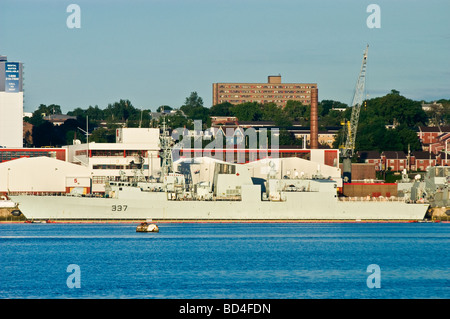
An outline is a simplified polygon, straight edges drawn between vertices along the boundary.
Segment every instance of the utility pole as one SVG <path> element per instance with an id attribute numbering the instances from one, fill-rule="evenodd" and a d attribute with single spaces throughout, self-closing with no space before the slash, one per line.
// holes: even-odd
<path id="1" fill-rule="evenodd" d="M 80 130 L 84 133 L 86 134 L 86 141 L 87 147 L 86 151 L 87 151 L 86 155 L 87 157 L 87 166 L 89 166 L 89 141 L 88 124 L 88 116 L 86 116 L 86 130 L 84 130 L 79 127 L 77 128 Z"/>

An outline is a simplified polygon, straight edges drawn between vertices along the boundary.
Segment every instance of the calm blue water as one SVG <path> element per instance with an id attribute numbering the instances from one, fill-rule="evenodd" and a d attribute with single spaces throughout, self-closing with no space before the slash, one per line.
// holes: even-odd
<path id="1" fill-rule="evenodd" d="M 160 233 L 135 233 L 136 224 L 0 224 L 0 298 L 185 298 L 189 299 L 208 298 L 278 299 L 307 298 L 450 298 L 450 224 L 426 224 L 394 223 L 385 224 L 349 223 L 300 223 L 258 224 L 160 224 Z M 372 263 L 380 266 L 381 288 L 367 288 L 367 268 Z M 66 269 L 71 263 L 80 266 L 80 288 L 68 288 L 66 281 L 71 274 Z"/>

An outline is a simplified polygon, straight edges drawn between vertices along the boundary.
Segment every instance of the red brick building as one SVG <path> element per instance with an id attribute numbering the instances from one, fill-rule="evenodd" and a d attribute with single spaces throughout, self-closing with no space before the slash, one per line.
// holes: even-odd
<path id="1" fill-rule="evenodd" d="M 441 152 L 442 151 L 450 150 L 450 133 L 442 133 L 437 137 L 437 141 L 434 143 L 429 145 L 429 149 L 427 150 L 431 150 L 432 153 L 437 154 Z"/>
<path id="2" fill-rule="evenodd" d="M 439 152 L 437 156 L 436 155 L 438 165 L 441 166 L 450 166 L 450 155 L 445 153 L 446 152 Z M 450 145 L 449 146 L 450 148 Z"/>
<path id="3" fill-rule="evenodd" d="M 419 126 L 418 136 L 422 145 L 422 149 L 425 151 L 429 150 L 431 145 L 437 143 L 439 143 L 439 137 L 445 134 L 446 133 L 450 133 L 450 127 L 429 127 Z"/>
<path id="4" fill-rule="evenodd" d="M 408 168 L 409 163 L 408 162 L 408 158 L 406 153 L 402 151 L 384 151 L 381 155 L 383 169 L 388 170 L 397 171 L 401 171 Z"/>
<path id="5" fill-rule="evenodd" d="M 357 153 L 360 159 L 361 160 L 368 164 L 373 164 L 375 167 L 375 171 L 379 171 L 383 169 L 383 163 L 380 152 L 376 151 L 362 151 Z"/>
<path id="6" fill-rule="evenodd" d="M 388 170 L 400 172 L 406 169 L 409 171 L 425 171 L 429 166 L 450 165 L 450 155 L 447 156 L 447 160 L 445 160 L 445 152 L 441 152 L 437 155 L 428 151 L 414 151 L 409 154 L 402 151 L 385 151 L 380 154 L 378 151 L 360 151 L 358 154 L 361 161 L 370 164 L 375 164 L 375 171 Z"/>
<path id="7" fill-rule="evenodd" d="M 317 88 L 317 83 L 281 83 L 281 75 L 275 76 L 268 76 L 268 83 L 213 83 L 213 105 L 228 102 L 232 104 L 239 104 L 247 102 L 268 103 L 275 103 L 279 106 L 285 106 L 288 100 L 299 101 L 306 105 L 310 105 L 312 100 L 311 96 L 312 88 Z"/>
<path id="8" fill-rule="evenodd" d="M 411 155 L 411 159 L 410 170 L 415 171 L 424 171 L 430 166 L 436 166 L 438 161 L 435 154 L 429 152 L 423 151 L 413 151 Z"/>

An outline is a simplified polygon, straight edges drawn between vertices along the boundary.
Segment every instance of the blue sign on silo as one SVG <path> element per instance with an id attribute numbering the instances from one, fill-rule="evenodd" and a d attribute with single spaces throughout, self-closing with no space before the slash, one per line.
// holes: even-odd
<path id="1" fill-rule="evenodd" d="M 5 92 L 19 92 L 20 88 L 20 78 L 19 67 L 19 63 L 15 62 L 6 62 L 5 65 Z"/>

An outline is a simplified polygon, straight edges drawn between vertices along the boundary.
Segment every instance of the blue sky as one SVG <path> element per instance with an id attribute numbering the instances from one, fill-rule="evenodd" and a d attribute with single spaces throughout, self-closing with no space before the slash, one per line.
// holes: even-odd
<path id="1" fill-rule="evenodd" d="M 293 0 L 129 0 L 69 0 L 2 0 L 0 4 L 0 54 L 7 55 L 9 61 L 22 61 L 25 66 L 25 112 L 32 112 L 41 104 L 60 104 L 63 112 L 98 105 L 101 109 L 120 99 L 129 99 L 135 107 L 154 110 L 162 104 L 180 107 L 193 90 L 203 98 L 205 106 L 210 107 L 212 102 L 212 82 L 267 82 L 267 76 L 281 74 L 283 82 L 318 82 L 319 100 L 331 99 L 350 104 L 365 47 L 369 43 L 366 89 L 369 98 L 381 96 L 395 89 L 408 98 L 428 101 L 450 97 L 450 0 L 392 0 L 388 1 L 338 0 L 307 1 Z M 81 7 L 81 29 L 68 29 L 66 7 L 73 2 Z M 366 20 L 371 13 L 365 12 L 368 4 L 378 4 L 381 10 L 381 28 L 367 28 Z"/>

